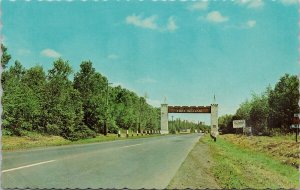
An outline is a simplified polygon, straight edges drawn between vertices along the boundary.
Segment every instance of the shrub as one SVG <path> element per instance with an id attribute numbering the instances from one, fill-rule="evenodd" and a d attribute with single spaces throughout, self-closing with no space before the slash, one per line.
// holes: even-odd
<path id="1" fill-rule="evenodd" d="M 59 127 L 55 124 L 47 124 L 46 127 L 46 133 L 52 135 L 60 135 L 61 133 L 61 131 Z"/>
<path id="2" fill-rule="evenodd" d="M 94 138 L 96 137 L 96 133 L 90 129 L 85 125 L 81 124 L 82 125 L 77 126 L 76 130 L 71 133 L 70 134 L 70 135 L 66 137 L 68 140 L 75 141 L 79 140 L 79 139 Z"/>

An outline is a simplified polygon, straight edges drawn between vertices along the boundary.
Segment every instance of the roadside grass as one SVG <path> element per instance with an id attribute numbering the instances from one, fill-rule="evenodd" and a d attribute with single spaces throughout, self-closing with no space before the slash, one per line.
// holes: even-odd
<path id="1" fill-rule="evenodd" d="M 274 189 L 285 188 L 285 189 L 290 188 L 294 189 L 299 188 L 299 175 L 298 171 L 295 167 L 282 163 L 266 153 L 256 151 L 248 147 L 235 144 L 225 138 L 227 136 L 219 136 L 216 143 L 207 135 L 200 139 L 209 145 L 212 155 L 214 164 L 212 167 L 212 171 L 218 184 L 222 188 L 239 188 L 237 189 L 246 188 L 261 189 L 270 188 Z"/>
<path id="2" fill-rule="evenodd" d="M 205 188 L 213 189 L 217 189 L 221 188 L 217 184 L 211 169 L 213 164 L 212 160 L 212 156 L 208 144 L 203 142 L 200 139 L 189 153 L 184 161 L 168 185 L 166 189 L 207 189 Z"/>
<path id="3" fill-rule="evenodd" d="M 241 135 L 225 134 L 227 135 L 222 135 L 222 138 L 232 143 L 255 151 L 267 153 L 269 155 L 283 163 L 286 164 L 293 166 L 296 168 L 298 168 L 300 164 L 300 160 L 299 157 L 300 151 L 299 147 L 300 143 L 296 143 L 293 135 L 286 135 L 270 137 L 264 136 L 247 136 Z"/>
<path id="4" fill-rule="evenodd" d="M 59 136 L 48 136 L 39 134 L 37 133 L 31 132 L 24 136 L 19 137 L 13 136 L 2 136 L 2 150 L 5 151 L 10 151 L 28 149 L 41 147 L 56 146 L 79 144 L 96 143 L 101 142 L 119 140 L 132 139 L 143 138 L 147 138 L 151 137 L 160 136 L 160 134 L 145 135 L 141 136 L 141 135 L 137 136 L 136 134 L 129 134 L 129 136 L 127 139 L 125 135 L 123 135 L 120 137 L 117 136 L 117 134 L 108 134 L 107 136 L 101 135 L 99 135 L 94 138 L 83 139 L 75 141 L 71 141 Z"/>

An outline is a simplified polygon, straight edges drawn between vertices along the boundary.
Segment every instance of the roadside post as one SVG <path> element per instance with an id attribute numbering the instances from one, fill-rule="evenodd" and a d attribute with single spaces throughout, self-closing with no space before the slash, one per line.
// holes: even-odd
<path id="1" fill-rule="evenodd" d="M 128 138 L 129 137 L 128 130 L 126 130 L 126 137 Z"/>
<path id="2" fill-rule="evenodd" d="M 118 137 L 121 137 L 121 132 L 122 131 L 118 130 Z"/>
<path id="3" fill-rule="evenodd" d="M 139 133 L 137 129 L 137 136 L 139 136 Z"/>

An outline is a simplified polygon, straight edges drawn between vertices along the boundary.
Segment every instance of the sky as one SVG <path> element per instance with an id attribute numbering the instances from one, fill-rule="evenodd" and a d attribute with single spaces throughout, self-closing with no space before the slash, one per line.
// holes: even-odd
<path id="1" fill-rule="evenodd" d="M 17 59 L 27 68 L 37 65 L 43 66 L 46 71 L 50 69 L 54 60 L 60 57 L 69 61 L 75 73 L 79 70 L 79 66 L 82 61 L 91 60 L 95 69 L 110 80 L 114 86 L 120 85 L 133 91 L 143 97 L 146 93 L 148 103 L 157 107 L 166 100 L 169 105 L 207 106 L 213 103 L 214 94 L 219 105 L 219 116 L 226 114 L 234 114 L 241 103 L 250 98 L 252 93 L 263 93 L 268 85 L 273 86 L 285 73 L 298 74 L 298 25 L 297 0 L 290 0 L 264 1 L 260 0 L 228 1 L 133 1 L 115 1 L 111 0 L 103 1 L 86 0 L 85 2 L 73 0 L 58 1 L 28 1 L 22 0 L 8 1 L 1 1 L 2 39 L 12 57 L 11 64 Z M 210 123 L 210 114 L 168 114 L 177 118 Z"/>

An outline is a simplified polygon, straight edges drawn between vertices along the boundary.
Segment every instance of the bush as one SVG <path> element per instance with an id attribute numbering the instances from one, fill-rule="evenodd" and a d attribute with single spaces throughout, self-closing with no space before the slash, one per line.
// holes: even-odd
<path id="1" fill-rule="evenodd" d="M 10 130 L 4 129 L 2 129 L 2 135 L 5 136 L 12 136 L 13 134 Z"/>
<path id="2" fill-rule="evenodd" d="M 117 134 L 119 129 L 119 128 L 114 120 L 110 120 L 107 127 L 108 127 L 108 132 L 111 133 Z"/>
<path id="3" fill-rule="evenodd" d="M 70 135 L 66 137 L 68 140 L 75 141 L 79 140 L 79 139 L 94 138 L 96 137 L 96 133 L 90 129 L 85 125 L 80 125 L 76 128 L 77 129 L 70 134 Z"/>
<path id="4" fill-rule="evenodd" d="M 52 135 L 60 135 L 61 133 L 61 131 L 59 127 L 55 124 L 47 124 L 46 127 L 46 133 Z"/>

